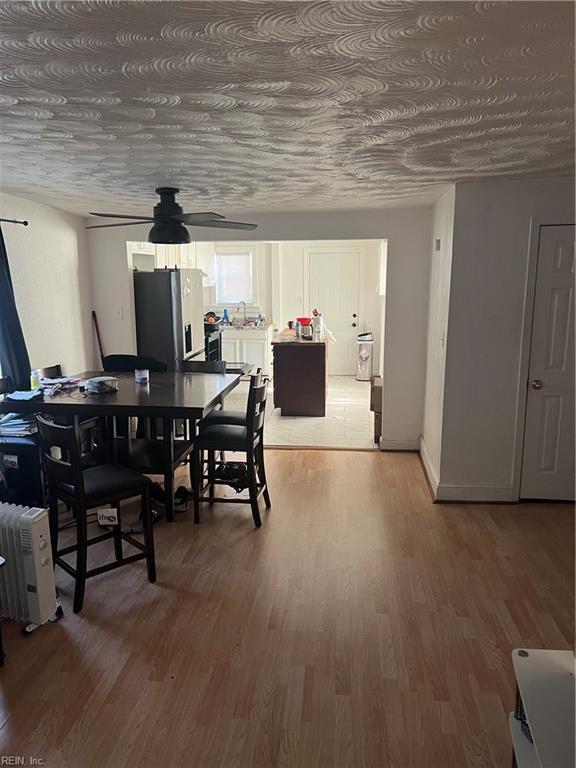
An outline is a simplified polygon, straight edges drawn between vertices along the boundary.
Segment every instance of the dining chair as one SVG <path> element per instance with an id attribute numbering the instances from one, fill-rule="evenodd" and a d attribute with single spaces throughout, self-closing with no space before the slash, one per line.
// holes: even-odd
<path id="1" fill-rule="evenodd" d="M 220 423 L 201 427 L 194 441 L 191 478 L 193 483 L 194 499 L 194 523 L 200 523 L 200 502 L 250 504 L 255 527 L 261 527 L 261 520 L 258 502 L 262 494 L 267 510 L 271 504 L 265 470 L 263 439 L 267 393 L 267 383 L 262 383 L 258 386 L 252 386 L 249 393 L 244 425 Z M 217 498 L 214 493 L 216 485 L 229 484 L 224 480 L 218 479 L 217 469 L 226 462 L 215 461 L 215 453 L 221 451 L 241 452 L 246 454 L 245 468 L 246 467 L 249 498 Z M 204 480 L 208 481 L 208 496 L 204 495 Z M 206 463 L 208 470 L 208 475 L 203 471 Z M 204 460 L 205 450 L 208 458 Z"/>
<path id="2" fill-rule="evenodd" d="M 198 428 L 201 429 L 207 426 L 219 424 L 228 424 L 240 426 L 246 426 L 247 416 L 247 411 L 223 409 L 223 403 L 222 403 L 199 422 Z M 255 374 L 250 375 L 250 387 L 249 394 L 253 387 L 260 386 L 263 381 L 268 382 L 268 378 L 262 376 L 262 372 L 259 367 Z M 220 459 L 223 463 L 226 460 L 225 451 L 220 451 Z"/>
<path id="3" fill-rule="evenodd" d="M 158 439 L 158 431 L 156 427 L 156 419 L 151 418 L 144 421 L 139 418 L 136 438 L 129 438 L 128 419 L 117 419 L 116 431 L 125 436 L 108 441 L 113 445 L 112 452 L 117 463 L 147 475 L 162 475 L 164 479 L 164 494 L 173 494 L 174 474 L 177 467 L 187 462 L 193 447 L 189 439 L 174 440 L 173 461 L 168 465 L 163 440 Z M 102 357 L 103 369 L 107 372 L 132 372 L 138 369 L 146 369 L 153 373 L 165 373 L 168 366 L 154 358 L 124 354 L 113 354 Z M 167 521 L 172 522 L 174 518 L 172 514 L 167 514 Z"/>
<path id="4" fill-rule="evenodd" d="M 237 410 L 222 409 L 213 410 L 199 422 L 198 428 L 202 429 L 206 427 L 221 424 L 227 424 L 241 426 L 246 426 L 247 422 L 247 411 Z M 263 376 L 260 367 L 256 372 L 250 376 L 250 387 L 248 397 L 250 397 L 250 393 L 253 388 L 260 386 L 264 382 L 268 383 L 268 378 Z"/>
<path id="5" fill-rule="evenodd" d="M 132 372 L 142 369 L 158 373 L 167 372 L 167 366 L 162 362 L 150 357 L 127 354 L 110 354 L 112 355 L 102 356 L 102 367 L 105 372 Z"/>
<path id="6" fill-rule="evenodd" d="M 57 425 L 40 416 L 36 416 L 48 486 L 50 532 L 53 561 L 75 579 L 73 609 L 76 614 L 82 609 L 86 579 L 143 559 L 146 560 L 148 580 L 154 582 L 156 577 L 150 494 L 150 481 L 142 475 L 125 467 L 107 464 L 84 468 L 74 427 Z M 121 528 L 121 501 L 140 496 L 144 543 L 140 542 Z M 87 510 L 106 507 L 111 505 L 117 509 L 118 523 L 112 526 L 112 530 L 89 539 Z M 74 513 L 77 543 L 58 549 L 59 520 L 58 506 L 59 500 L 71 507 Z M 88 546 L 113 538 L 115 560 L 91 569 L 87 568 Z M 137 549 L 140 553 L 124 557 L 123 541 Z M 76 553 L 76 564 L 74 569 L 63 557 L 72 553 Z M 54 448 L 60 449 L 60 456 L 54 455 Z"/>
<path id="7" fill-rule="evenodd" d="M 188 373 L 193 374 L 197 373 L 216 374 L 226 374 L 226 361 L 218 360 L 206 360 L 202 361 L 190 360 L 184 360 L 181 364 L 183 373 Z M 196 431 L 196 425 L 189 421 L 184 428 L 184 434 L 186 439 L 191 439 Z M 215 410 L 220 409 L 223 404 L 223 399 L 215 406 Z"/>
<path id="8" fill-rule="evenodd" d="M 129 354 L 111 354 L 101 358 L 103 370 L 108 373 L 132 373 L 138 370 L 147 370 L 153 373 L 163 373 L 167 371 L 167 365 L 153 358 Z M 155 419 L 137 419 L 137 437 L 142 438 L 150 437 L 155 438 L 157 435 Z M 129 437 L 130 422 L 127 417 L 119 417 L 114 424 L 114 433 L 123 437 Z"/>
<path id="9" fill-rule="evenodd" d="M 41 378 L 45 378 L 50 379 L 55 378 L 59 378 L 63 376 L 62 367 L 59 363 L 54 365 L 45 367 L 40 369 L 40 374 Z"/>
<path id="10" fill-rule="evenodd" d="M 156 427 L 156 419 L 139 420 L 135 439 L 129 438 L 128 420 L 117 419 L 116 432 L 125 436 L 112 439 L 114 459 L 120 465 L 133 469 L 146 475 L 162 475 L 164 479 L 164 498 L 169 495 L 174 496 L 174 471 L 182 464 L 188 462 L 193 446 L 187 435 L 181 440 L 174 440 L 173 460 L 168 462 L 164 442 L 158 438 L 158 431 Z M 142 368 L 154 373 L 166 373 L 166 365 L 152 357 L 143 357 L 139 355 L 107 355 L 102 358 L 102 367 L 106 372 L 129 373 Z M 167 512 L 166 519 L 171 523 L 174 519 L 173 514 Z M 190 476 L 193 470 L 189 466 Z"/>
<path id="11" fill-rule="evenodd" d="M 226 374 L 226 362 L 219 360 L 198 361 L 190 360 L 184 360 L 181 364 L 183 373 L 203 373 Z"/>

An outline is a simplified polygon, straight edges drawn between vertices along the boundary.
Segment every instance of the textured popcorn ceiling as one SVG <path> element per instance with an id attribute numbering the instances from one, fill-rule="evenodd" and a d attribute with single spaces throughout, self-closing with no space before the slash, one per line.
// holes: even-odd
<path id="1" fill-rule="evenodd" d="M 545 2 L 252 2 L 101 2 L 0 2 L 0 155 L 3 189 L 82 213 L 92 210 L 148 213 L 156 200 L 153 190 L 160 183 L 181 186 L 185 210 L 279 210 L 336 209 L 419 203 L 434 199 L 449 181 L 564 172 L 573 164 L 572 3 Z"/>

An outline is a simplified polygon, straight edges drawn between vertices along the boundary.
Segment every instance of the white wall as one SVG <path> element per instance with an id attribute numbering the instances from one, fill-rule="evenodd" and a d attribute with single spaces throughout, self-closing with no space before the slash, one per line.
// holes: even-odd
<path id="1" fill-rule="evenodd" d="M 379 332 L 378 355 L 377 354 L 378 367 L 374 369 L 374 373 L 382 377 L 384 369 L 384 345 L 386 326 L 385 327 L 386 305 L 387 262 L 388 254 L 388 240 L 381 240 L 379 244 L 378 265 L 378 289 L 377 310 L 380 321 Z"/>
<path id="2" fill-rule="evenodd" d="M 521 357 L 527 285 L 531 217 L 545 218 L 566 213 L 567 223 L 574 222 L 574 180 L 570 177 L 513 180 L 456 184 L 454 236 L 447 347 L 440 472 L 438 499 L 517 500 L 519 491 L 519 432 L 523 432 L 523 419 L 518 417 L 526 386 Z"/>
<path id="3" fill-rule="evenodd" d="M 383 360 L 383 398 L 381 447 L 387 449 L 418 449 L 423 423 L 426 368 L 426 347 L 430 266 L 429 258 L 431 223 L 430 208 L 426 220 L 414 231 L 404 233 L 404 239 L 411 240 L 410 247 L 400 246 L 400 242 L 388 238 L 388 249 L 385 312 L 385 330 Z"/>
<path id="4" fill-rule="evenodd" d="M 431 270 L 428 314 L 427 357 L 423 431 L 420 447 L 421 453 L 434 493 L 438 488 L 440 473 L 441 443 L 447 334 L 453 240 L 455 200 L 455 189 L 453 185 L 438 201 L 434 209 L 431 244 Z"/>
<path id="5" fill-rule="evenodd" d="M 372 331 L 375 335 L 373 369 L 376 373 L 379 368 L 381 316 L 381 298 L 378 292 L 379 284 L 379 240 L 355 240 L 351 241 L 335 240 L 325 241 L 287 241 L 278 245 L 278 263 L 275 269 L 278 297 L 274 303 L 273 315 L 280 328 L 284 327 L 288 320 L 301 316 L 308 316 L 312 308 L 306 302 L 309 286 L 306 256 L 308 250 L 315 247 L 325 248 L 351 246 L 360 250 L 361 255 L 359 269 L 359 300 L 358 304 L 359 320 L 357 331 Z"/>
<path id="6" fill-rule="evenodd" d="M 416 448 L 422 428 L 425 373 L 431 207 L 329 212 L 251 214 L 244 217 L 258 224 L 257 238 L 263 241 L 356 239 L 388 239 L 388 269 L 386 315 L 386 336 L 383 408 L 383 437 L 385 447 Z M 149 226 L 138 227 L 89 230 L 88 235 L 94 301 L 108 353 L 135 351 L 134 329 L 128 314 L 132 299 L 131 276 L 126 268 L 126 240 L 146 240 Z M 255 232 L 220 231 L 218 241 L 254 242 Z M 199 232 L 191 229 L 192 234 L 202 241 L 214 238 L 215 231 Z M 275 275 L 271 272 L 272 294 L 275 290 Z"/>
<path id="7" fill-rule="evenodd" d="M 4 223 L 3 229 L 17 304 L 32 368 L 62 363 L 65 373 L 71 374 L 92 368 L 94 364 L 94 353 L 91 323 L 92 306 L 86 236 L 83 219 L 42 204 L 2 193 L 0 197 L 0 216 L 8 218 L 26 219 L 30 222 L 28 227 Z"/>
<path id="8" fill-rule="evenodd" d="M 126 246 L 126 241 L 146 241 L 149 227 L 132 227 L 122 228 L 87 230 L 93 305 L 96 311 L 105 354 L 125 353 L 135 355 L 137 351 L 134 315 L 134 301 L 133 278 Z"/>

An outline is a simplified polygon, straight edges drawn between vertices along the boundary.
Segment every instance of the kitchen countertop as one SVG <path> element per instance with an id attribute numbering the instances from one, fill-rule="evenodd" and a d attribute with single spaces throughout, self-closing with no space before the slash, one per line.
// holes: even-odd
<path id="1" fill-rule="evenodd" d="M 224 332 L 229 331 L 261 331 L 268 330 L 272 325 L 272 321 L 266 321 L 259 324 L 258 326 L 254 325 L 250 325 L 235 327 L 234 325 L 230 325 L 222 326 L 222 329 Z"/>
<path id="2" fill-rule="evenodd" d="M 305 339 L 301 337 L 296 337 L 293 330 L 286 329 L 272 340 L 272 344 L 290 344 L 295 345 L 318 346 L 325 346 L 326 343 L 323 339 L 322 341 Z"/>

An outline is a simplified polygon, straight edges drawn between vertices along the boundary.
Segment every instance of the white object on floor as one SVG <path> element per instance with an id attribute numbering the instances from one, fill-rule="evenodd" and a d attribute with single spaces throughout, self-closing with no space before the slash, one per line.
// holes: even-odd
<path id="1" fill-rule="evenodd" d="M 6 559 L 6 564 L 0 571 L 0 609 L 3 617 L 32 622 L 35 625 L 43 624 L 55 614 L 57 606 L 47 510 L 39 508 L 29 508 L 7 503 L 0 503 L 0 554 Z"/>
<path id="2" fill-rule="evenodd" d="M 535 649 L 515 649 L 512 654 L 515 676 L 533 743 L 522 732 L 513 712 L 509 718 L 511 733 L 518 768 L 572 768 L 574 764 L 574 695 L 575 691 L 574 682 L 575 660 L 573 651 L 562 651 Z"/>

